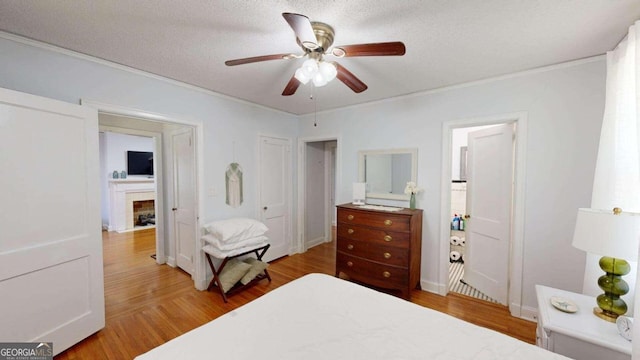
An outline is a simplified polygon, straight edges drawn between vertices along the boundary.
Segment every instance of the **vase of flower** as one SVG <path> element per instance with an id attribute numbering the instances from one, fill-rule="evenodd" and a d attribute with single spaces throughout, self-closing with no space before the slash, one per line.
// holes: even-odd
<path id="1" fill-rule="evenodd" d="M 421 191 L 423 190 L 417 186 L 415 182 L 409 181 L 411 182 L 407 182 L 407 184 L 405 188 L 405 194 L 410 195 L 409 201 L 409 205 L 410 209 L 415 209 L 416 207 L 416 194 Z"/>

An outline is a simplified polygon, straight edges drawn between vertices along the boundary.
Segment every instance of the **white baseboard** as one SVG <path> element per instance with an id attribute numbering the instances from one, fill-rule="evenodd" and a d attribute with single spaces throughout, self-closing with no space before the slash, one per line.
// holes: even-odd
<path id="1" fill-rule="evenodd" d="M 326 242 L 326 238 L 321 236 L 321 237 L 316 238 L 307 242 L 306 247 L 308 249 Z"/>
<path id="2" fill-rule="evenodd" d="M 168 257 L 167 258 L 167 265 L 168 265 L 175 268 L 176 266 L 177 268 L 177 263 L 175 258 L 170 256 Z"/>
<path id="3" fill-rule="evenodd" d="M 446 285 L 442 285 L 438 283 L 422 280 L 421 279 L 420 283 L 422 290 L 437 294 L 443 296 L 445 296 L 447 292 Z"/>
<path id="4" fill-rule="evenodd" d="M 538 310 L 539 309 L 525 306 L 522 306 L 520 310 L 520 318 L 533 322 L 537 322 L 538 318 Z"/>

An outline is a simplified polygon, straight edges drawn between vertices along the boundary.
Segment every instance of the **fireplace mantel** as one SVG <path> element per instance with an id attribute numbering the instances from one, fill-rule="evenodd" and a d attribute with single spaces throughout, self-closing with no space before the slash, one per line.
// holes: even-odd
<path id="1" fill-rule="evenodd" d="M 140 200 L 155 199 L 155 183 L 154 179 L 142 178 L 131 178 L 127 179 L 109 179 L 110 202 L 109 225 L 108 230 L 121 232 L 129 230 L 133 228 L 131 199 Z"/>

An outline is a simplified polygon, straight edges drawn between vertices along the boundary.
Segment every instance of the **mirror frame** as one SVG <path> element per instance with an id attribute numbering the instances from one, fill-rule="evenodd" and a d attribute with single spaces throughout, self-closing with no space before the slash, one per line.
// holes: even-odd
<path id="1" fill-rule="evenodd" d="M 417 148 L 402 148 L 398 149 L 370 150 L 358 151 L 358 158 L 359 174 L 358 178 L 360 182 L 365 182 L 365 157 L 368 155 L 380 155 L 407 154 L 411 155 L 411 178 L 407 181 L 412 181 L 417 183 Z M 403 200 L 408 201 L 410 197 L 404 193 L 402 194 L 374 193 L 368 191 L 367 188 L 366 197 L 369 198 L 397 200 Z"/>

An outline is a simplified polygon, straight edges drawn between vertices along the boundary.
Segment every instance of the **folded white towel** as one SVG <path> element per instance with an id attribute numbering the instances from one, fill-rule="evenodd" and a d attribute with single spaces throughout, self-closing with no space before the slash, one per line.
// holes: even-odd
<path id="1" fill-rule="evenodd" d="M 268 244 L 268 240 L 265 240 L 263 243 L 244 247 L 226 251 L 221 250 L 214 246 L 210 244 L 205 245 L 202 250 L 211 255 L 217 258 L 221 259 L 232 256 L 240 254 L 263 246 Z"/>
<path id="2" fill-rule="evenodd" d="M 222 241 L 215 236 L 211 234 L 206 234 L 202 238 L 205 242 L 217 248 L 222 251 L 235 250 L 233 249 L 248 247 L 259 244 L 263 243 L 268 239 L 265 235 L 250 238 L 234 242 L 227 243 Z"/>
<path id="3" fill-rule="evenodd" d="M 235 242 L 263 235 L 268 231 L 268 229 L 265 224 L 257 220 L 246 218 L 234 218 L 230 219 L 215 221 L 202 226 L 211 234 L 217 237 L 222 242 Z"/>

